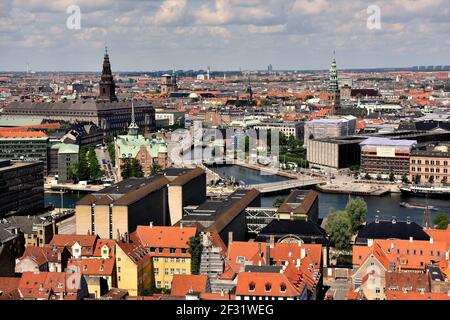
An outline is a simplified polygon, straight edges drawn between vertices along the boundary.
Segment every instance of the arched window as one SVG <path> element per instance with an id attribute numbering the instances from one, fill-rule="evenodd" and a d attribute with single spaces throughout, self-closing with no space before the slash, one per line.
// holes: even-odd
<path id="1" fill-rule="evenodd" d="M 280 292 L 286 292 L 286 284 L 285 283 L 281 283 L 280 286 Z"/>
<path id="2" fill-rule="evenodd" d="M 248 290 L 251 291 L 255 291 L 255 283 L 254 282 L 250 282 L 249 285 Z"/>
<path id="3" fill-rule="evenodd" d="M 271 283 L 267 282 L 265 285 L 265 290 L 266 292 L 270 292 L 272 288 L 272 287 Z"/>

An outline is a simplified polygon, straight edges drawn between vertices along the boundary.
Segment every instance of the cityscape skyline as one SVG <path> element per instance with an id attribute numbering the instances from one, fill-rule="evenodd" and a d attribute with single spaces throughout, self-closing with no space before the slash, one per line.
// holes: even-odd
<path id="1" fill-rule="evenodd" d="M 9 71 L 24 71 L 28 62 L 34 71 L 94 71 L 98 69 L 95 58 L 107 43 L 114 53 L 114 69 L 120 71 L 164 70 L 173 68 L 186 70 L 204 68 L 208 65 L 214 70 L 265 70 L 270 63 L 278 70 L 326 70 L 335 48 L 340 69 L 407 67 L 418 65 L 448 65 L 444 53 L 449 52 L 450 44 L 448 35 L 450 31 L 449 8 L 444 0 L 416 1 L 402 0 L 377 2 L 375 9 L 379 9 L 379 28 L 369 28 L 369 21 L 375 12 L 370 1 L 359 1 L 344 5 L 341 1 L 311 0 L 291 0 L 203 1 L 171 0 L 144 2 L 101 0 L 94 4 L 83 0 L 66 1 L 26 2 L 18 0 L 0 4 L 1 12 L 6 13 L 0 25 L 2 58 L 0 70 Z M 77 13 L 76 8 L 80 9 L 79 25 L 70 19 Z"/>

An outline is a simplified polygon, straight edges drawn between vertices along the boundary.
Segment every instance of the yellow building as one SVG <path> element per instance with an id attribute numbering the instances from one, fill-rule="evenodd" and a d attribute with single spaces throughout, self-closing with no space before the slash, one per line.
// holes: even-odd
<path id="1" fill-rule="evenodd" d="M 149 251 L 145 249 L 138 239 L 135 239 L 132 234 L 131 240 L 127 238 L 116 242 L 116 261 L 117 283 L 117 287 L 123 290 L 127 290 L 130 296 L 136 296 L 141 295 L 143 291 L 152 287 L 153 274 L 152 261 Z"/>
<path id="2" fill-rule="evenodd" d="M 135 235 L 146 249 L 149 251 L 152 258 L 154 278 L 154 286 L 157 288 L 171 289 L 172 285 L 173 275 L 178 274 L 191 274 L 191 256 L 189 252 L 189 239 L 196 236 L 197 230 L 195 227 L 183 227 L 182 225 L 174 227 L 156 226 L 151 225 L 149 226 L 138 226 Z"/>

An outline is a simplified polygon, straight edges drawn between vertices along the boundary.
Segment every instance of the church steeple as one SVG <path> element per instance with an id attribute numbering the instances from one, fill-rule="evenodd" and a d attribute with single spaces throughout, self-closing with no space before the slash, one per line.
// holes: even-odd
<path id="1" fill-rule="evenodd" d="M 132 107 L 131 122 L 128 128 L 128 134 L 129 136 L 133 136 L 137 137 L 138 135 L 139 128 L 135 120 L 134 104 L 132 101 L 131 109 Z"/>
<path id="2" fill-rule="evenodd" d="M 329 104 L 334 107 L 339 107 L 340 105 L 340 91 L 338 81 L 337 66 L 335 54 L 335 51 L 333 51 L 333 57 L 330 69 L 329 70 L 329 77 L 328 92 L 328 96 Z"/>
<path id="3" fill-rule="evenodd" d="M 103 63 L 102 74 L 101 79 L 99 85 L 99 100 L 108 101 L 118 101 L 115 93 L 115 84 L 112 73 L 111 68 L 108 51 L 107 47 L 105 45 L 105 51 Z"/>

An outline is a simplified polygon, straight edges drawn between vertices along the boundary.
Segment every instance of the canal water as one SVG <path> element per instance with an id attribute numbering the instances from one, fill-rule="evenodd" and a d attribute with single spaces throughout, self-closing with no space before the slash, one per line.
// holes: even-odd
<path id="1" fill-rule="evenodd" d="M 370 222 L 374 220 L 377 215 L 382 219 L 391 219 L 396 216 L 397 220 L 403 221 L 409 218 L 419 224 L 423 224 L 424 210 L 401 207 L 399 203 L 404 202 L 426 204 L 427 199 L 418 197 L 407 197 L 397 193 L 393 193 L 385 196 L 363 196 L 368 206 L 368 210 L 367 221 Z M 261 175 L 259 171 L 237 166 L 228 166 L 211 167 L 209 168 L 223 177 L 233 176 L 238 181 L 242 181 L 248 184 L 264 183 L 288 180 L 288 178 L 272 175 Z M 326 217 L 330 210 L 339 210 L 344 208 L 350 196 L 341 194 L 331 194 L 319 192 L 319 214 L 321 218 Z M 437 208 L 437 210 L 430 210 L 431 221 L 437 212 L 445 212 L 450 218 L 450 201 L 437 199 L 429 199 L 428 204 Z M 271 194 L 262 196 L 261 206 L 265 207 L 271 207 L 274 200 L 279 196 L 286 197 L 290 192 L 286 192 L 275 195 Z"/>
<path id="2" fill-rule="evenodd" d="M 367 222 L 372 222 L 377 215 L 382 219 L 390 219 L 395 216 L 399 220 L 406 220 L 408 216 L 413 221 L 419 224 L 423 224 L 424 210 L 404 208 L 399 205 L 402 201 L 413 203 L 426 204 L 426 198 L 407 197 L 396 193 L 383 196 L 367 196 L 363 197 L 368 206 Z M 259 171 L 237 166 L 220 166 L 209 168 L 223 177 L 228 177 L 233 176 L 237 182 L 241 181 L 247 184 L 254 184 L 274 182 L 288 180 L 288 178 L 274 175 L 262 175 Z M 344 208 L 349 198 L 349 195 L 334 194 L 330 194 L 319 192 L 319 214 L 322 218 L 327 216 L 331 209 L 336 211 Z M 446 213 L 450 218 L 450 201 L 438 199 L 429 199 L 428 203 L 438 209 L 436 210 L 430 210 L 432 220 L 436 213 L 440 211 Z M 63 194 L 63 207 L 68 208 L 74 208 L 76 203 L 84 194 L 71 193 Z M 45 205 L 53 204 L 57 208 L 61 207 L 61 196 L 57 193 L 45 193 Z M 270 194 L 263 195 L 261 203 L 262 207 L 271 207 L 274 199 L 280 196 L 286 197 L 290 192 L 284 192 L 276 195 Z"/>

